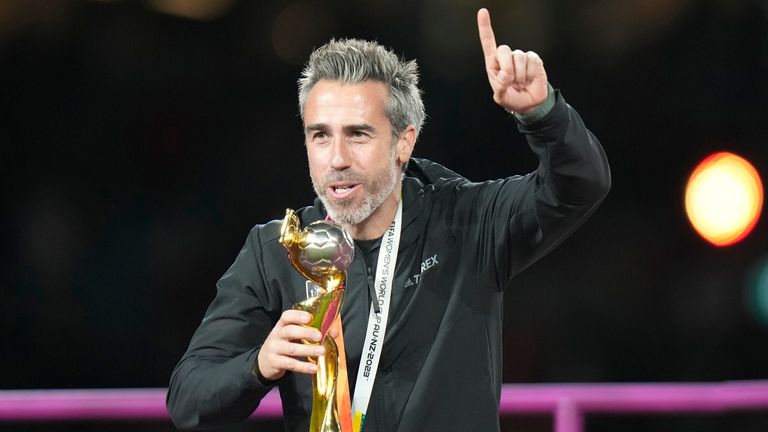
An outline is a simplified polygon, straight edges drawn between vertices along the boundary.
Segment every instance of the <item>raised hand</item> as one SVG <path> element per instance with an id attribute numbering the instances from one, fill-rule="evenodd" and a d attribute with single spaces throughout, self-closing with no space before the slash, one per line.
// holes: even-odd
<path id="1" fill-rule="evenodd" d="M 501 45 L 497 46 L 488 10 L 484 8 L 479 10 L 477 16 L 479 36 L 483 51 L 489 82 L 492 88 L 494 101 L 508 111 L 523 113 L 529 112 L 545 101 L 548 92 L 546 72 L 542 60 L 536 53 L 531 51 L 511 50 L 508 45 Z"/>

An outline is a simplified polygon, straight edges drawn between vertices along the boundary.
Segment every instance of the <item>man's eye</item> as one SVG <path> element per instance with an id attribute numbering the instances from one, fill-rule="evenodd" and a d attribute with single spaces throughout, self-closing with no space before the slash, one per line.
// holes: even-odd
<path id="1" fill-rule="evenodd" d="M 325 139 L 327 136 L 328 135 L 324 132 L 317 132 L 313 134 L 312 138 L 315 139 Z"/>
<path id="2" fill-rule="evenodd" d="M 358 130 L 352 132 L 352 136 L 355 138 L 363 138 L 368 136 L 368 134 L 362 131 Z"/>

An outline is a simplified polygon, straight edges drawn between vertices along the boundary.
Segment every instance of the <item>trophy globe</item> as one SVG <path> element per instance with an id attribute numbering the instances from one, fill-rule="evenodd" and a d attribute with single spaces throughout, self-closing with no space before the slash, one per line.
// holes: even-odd
<path id="1" fill-rule="evenodd" d="M 343 282 L 345 273 L 354 258 L 354 244 L 350 235 L 337 223 L 330 221 L 317 221 L 310 224 L 300 231 L 298 218 L 293 210 L 288 209 L 281 230 L 280 241 L 288 250 L 291 263 L 302 275 L 325 290 L 332 290 L 336 288 Z"/>

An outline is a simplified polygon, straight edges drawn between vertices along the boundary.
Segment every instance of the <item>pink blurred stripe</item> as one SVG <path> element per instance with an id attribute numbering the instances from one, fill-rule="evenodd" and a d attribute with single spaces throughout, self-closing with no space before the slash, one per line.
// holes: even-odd
<path id="1" fill-rule="evenodd" d="M 99 420 L 127 420 L 142 421 L 169 420 L 165 404 L 166 388 L 151 388 L 149 389 L 89 389 L 67 390 L 0 390 L 0 421 L 66 421 Z M 253 416 L 261 418 L 279 418 L 282 414 L 279 396 L 274 390 L 266 396 Z"/>
<path id="2" fill-rule="evenodd" d="M 768 381 L 735 381 L 719 383 L 683 383 L 601 384 L 555 384 L 509 385 L 503 387 L 500 408 L 502 413 L 547 413 L 555 411 L 559 402 L 563 400 L 572 401 L 583 412 L 621 412 L 625 413 L 640 412 L 718 412 L 737 409 L 768 409 Z"/>
<path id="3" fill-rule="evenodd" d="M 692 412 L 714 413 L 742 409 L 768 410 L 768 381 L 738 381 L 719 383 L 629 384 L 507 384 L 503 386 L 500 408 L 502 414 L 525 413 L 529 414 L 544 413 L 552 414 L 571 425 L 576 422 L 582 413 L 619 412 L 627 413 Z M 165 404 L 166 388 L 151 389 L 93 389 L 71 390 L 0 390 L 0 421 L 75 421 L 98 420 L 168 420 Z M 252 417 L 259 418 L 278 418 L 282 416 L 280 398 L 274 390 L 267 395 Z"/>

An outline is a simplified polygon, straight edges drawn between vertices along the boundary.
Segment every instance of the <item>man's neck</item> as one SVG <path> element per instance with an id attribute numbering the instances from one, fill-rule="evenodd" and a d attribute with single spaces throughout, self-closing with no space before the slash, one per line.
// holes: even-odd
<path id="1" fill-rule="evenodd" d="M 400 198 L 400 187 L 398 185 L 393 192 L 367 219 L 360 223 L 355 225 L 343 224 L 343 227 L 349 232 L 353 239 L 360 240 L 368 240 L 382 237 L 393 221 L 396 213 Z"/>

